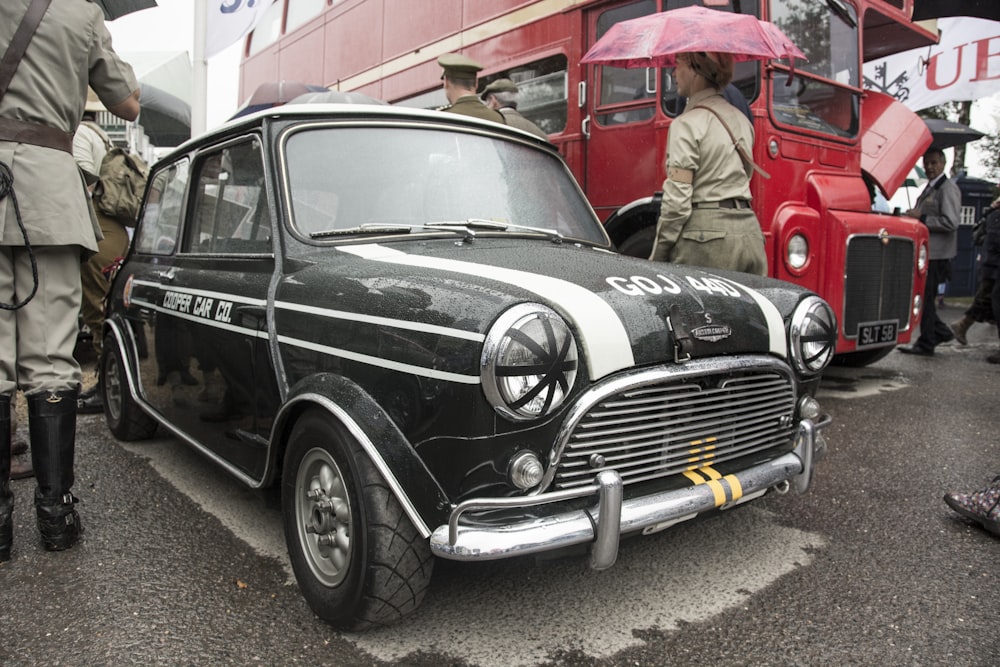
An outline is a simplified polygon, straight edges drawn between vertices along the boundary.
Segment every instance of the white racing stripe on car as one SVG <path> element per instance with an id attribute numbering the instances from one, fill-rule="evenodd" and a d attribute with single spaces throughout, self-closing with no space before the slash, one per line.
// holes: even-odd
<path id="1" fill-rule="evenodd" d="M 588 364 L 591 380 L 597 380 L 613 372 L 634 366 L 631 344 L 624 326 L 615 310 L 596 294 L 574 283 L 539 274 L 450 259 L 412 255 L 375 244 L 338 247 L 338 250 L 366 259 L 400 265 L 443 270 L 495 280 L 527 290 L 558 304 L 568 313 L 578 328 Z"/>
<path id="2" fill-rule="evenodd" d="M 379 367 L 430 378 L 465 384 L 480 384 L 481 380 L 480 375 L 467 375 L 437 370 L 421 366 L 416 366 L 358 353 L 287 336 L 278 335 L 278 339 L 280 343 L 314 351 Z"/>
<path id="3" fill-rule="evenodd" d="M 742 284 L 717 275 L 719 279 L 723 280 L 736 288 L 745 292 L 758 304 L 766 320 L 769 333 L 770 352 L 782 358 L 786 358 L 788 354 L 784 320 L 775 305 L 760 293 Z"/>
<path id="4" fill-rule="evenodd" d="M 291 302 L 275 301 L 275 308 L 311 314 L 329 318 L 359 322 L 432 334 L 479 342 L 485 341 L 485 335 L 478 332 L 465 330 L 418 322 L 414 322 L 323 308 Z"/>

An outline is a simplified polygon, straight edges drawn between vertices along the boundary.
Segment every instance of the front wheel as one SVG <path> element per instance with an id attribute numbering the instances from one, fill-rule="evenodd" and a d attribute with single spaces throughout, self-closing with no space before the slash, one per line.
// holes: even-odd
<path id="1" fill-rule="evenodd" d="M 133 399 L 129 388 L 125 371 L 126 367 L 117 342 L 113 336 L 109 335 L 104 338 L 102 350 L 100 382 L 99 390 L 102 394 L 106 422 L 112 434 L 120 440 L 131 441 L 146 439 L 152 436 L 157 428 L 157 422 L 142 410 Z"/>
<path id="2" fill-rule="evenodd" d="M 295 575 L 305 599 L 318 616 L 341 629 L 360 630 L 393 623 L 418 608 L 430 581 L 434 561 L 427 540 L 420 535 L 365 452 L 343 425 L 318 408 L 306 412 L 296 423 L 290 435 L 284 459 L 282 486 L 282 513 L 287 547 Z"/>

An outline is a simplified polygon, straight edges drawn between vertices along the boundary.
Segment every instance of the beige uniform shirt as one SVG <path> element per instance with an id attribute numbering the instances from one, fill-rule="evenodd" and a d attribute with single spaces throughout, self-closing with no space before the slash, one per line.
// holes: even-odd
<path id="1" fill-rule="evenodd" d="M 710 107 L 720 115 L 749 154 L 753 154 L 753 128 L 742 113 L 726 101 L 718 90 L 707 89 L 693 95 L 688 101 L 685 111 L 669 127 L 666 164 L 668 176 L 663 185 L 663 200 L 659 222 L 670 232 L 667 237 L 675 239 L 692 212 L 692 202 L 713 202 L 733 198 L 750 200 L 751 194 L 749 185 L 752 167 L 743 163 L 735 149 L 728 133 L 712 113 L 697 106 Z M 671 168 L 693 172 L 693 181 L 689 183 L 669 178 Z"/>
<path id="2" fill-rule="evenodd" d="M 685 111 L 670 125 L 666 161 L 667 178 L 664 182 L 662 200 L 654 249 L 650 259 L 764 274 L 767 268 L 763 239 L 756 217 L 751 209 L 695 208 L 694 204 L 703 203 L 712 204 L 729 199 L 751 200 L 750 179 L 754 167 L 743 162 L 733 143 L 734 137 L 751 156 L 753 152 L 753 127 L 741 111 L 726 101 L 718 90 L 707 89 L 690 96 Z M 710 110 L 698 107 L 710 107 L 724 120 L 733 137 Z"/>
<path id="3" fill-rule="evenodd" d="M 107 107 L 126 99 L 138 86 L 133 69 L 114 52 L 101 9 L 88 0 L 54 0 L 49 7 L 0 103 L 0 117 L 44 124 L 72 134 L 81 122 L 88 84 Z M 30 242 L 34 245 L 76 245 L 95 251 L 100 231 L 87 200 L 81 174 L 72 155 L 60 150 L 0 140 L 0 159 L 11 167 L 14 179 L 14 190 Z M 28 6 L 30 0 L 3 0 L 0 4 L 0 48 L 5 49 Z M 9 196 L 0 201 L 0 245 L 11 246 L 25 245 Z"/>

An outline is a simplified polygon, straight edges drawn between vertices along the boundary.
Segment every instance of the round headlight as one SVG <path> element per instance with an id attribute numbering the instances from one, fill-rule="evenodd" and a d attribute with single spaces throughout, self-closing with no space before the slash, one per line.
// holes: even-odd
<path id="1" fill-rule="evenodd" d="M 809 296 L 801 301 L 792 315 L 790 330 L 790 355 L 799 371 L 810 374 L 817 373 L 823 370 L 831 360 L 834 354 L 836 341 L 836 321 L 833 312 L 824 300 L 816 296 Z"/>
<path id="2" fill-rule="evenodd" d="M 801 269 L 805 264 L 808 258 L 809 252 L 809 245 L 807 240 L 802 234 L 795 234 L 789 239 L 786 252 L 787 260 L 789 267 L 793 269 Z"/>
<path id="3" fill-rule="evenodd" d="M 922 273 L 926 271 L 928 266 L 928 249 L 925 244 L 921 244 L 919 248 L 918 254 L 918 258 L 917 263 L 919 271 Z"/>
<path id="4" fill-rule="evenodd" d="M 487 333 L 481 361 L 482 385 L 487 398 L 497 412 L 510 419 L 527 420 L 543 417 L 559 407 L 569 393 L 576 379 L 578 365 L 577 346 L 571 331 L 562 318 L 549 308 L 538 304 L 519 304 L 501 315 Z"/>

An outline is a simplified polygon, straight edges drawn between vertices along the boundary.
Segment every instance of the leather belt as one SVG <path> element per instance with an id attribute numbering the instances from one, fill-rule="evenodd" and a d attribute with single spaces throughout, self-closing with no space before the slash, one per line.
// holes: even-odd
<path id="1" fill-rule="evenodd" d="M 747 209 L 751 208 L 750 200 L 731 198 L 713 202 L 693 202 L 691 207 L 696 209 L 700 208 L 705 209 L 719 208 L 730 209 Z"/>
<path id="2" fill-rule="evenodd" d="M 72 155 L 73 134 L 62 131 L 45 125 L 0 117 L 0 141 L 7 141 L 30 144 L 64 151 Z"/>

